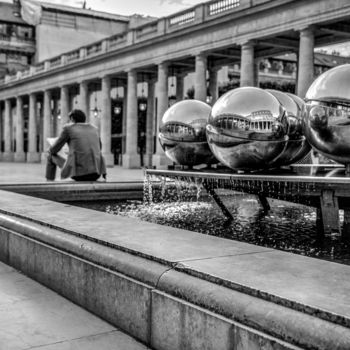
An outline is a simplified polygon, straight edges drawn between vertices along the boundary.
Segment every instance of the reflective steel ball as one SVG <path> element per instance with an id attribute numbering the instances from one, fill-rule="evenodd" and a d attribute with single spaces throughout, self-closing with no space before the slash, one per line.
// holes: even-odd
<path id="1" fill-rule="evenodd" d="M 327 157 L 335 161 L 346 165 L 350 164 L 350 64 L 345 64 L 331 69 L 320 75 L 311 85 L 306 94 L 306 113 L 304 119 L 303 127 L 304 133 L 308 141 L 315 150 Z"/>
<path id="2" fill-rule="evenodd" d="M 287 146 L 289 125 L 287 114 L 286 110 L 276 97 L 267 91 L 259 88 L 251 87 L 241 87 L 230 91 L 220 97 L 214 105 L 206 129 L 208 142 L 211 149 L 220 162 L 229 167 L 236 170 L 250 170 L 270 168 L 275 166 L 278 158 Z"/>
<path id="3" fill-rule="evenodd" d="M 211 107 L 205 103 L 197 100 L 183 100 L 172 105 L 165 113 L 162 119 L 160 128 L 159 139 L 167 157 L 177 164 L 191 166 L 203 164 L 213 164 L 218 162 L 212 153 L 208 145 L 205 133 L 207 121 L 211 111 Z"/>
<path id="4" fill-rule="evenodd" d="M 302 125 L 302 119 L 305 108 L 305 104 L 303 100 L 294 94 L 281 92 L 281 91 L 267 89 L 267 91 L 274 95 L 286 110 L 289 127 L 288 130 L 288 141 L 286 147 L 280 156 L 276 159 L 275 164 L 277 166 L 281 166 L 293 164 L 302 159 L 311 151 L 311 147 L 303 134 Z"/>

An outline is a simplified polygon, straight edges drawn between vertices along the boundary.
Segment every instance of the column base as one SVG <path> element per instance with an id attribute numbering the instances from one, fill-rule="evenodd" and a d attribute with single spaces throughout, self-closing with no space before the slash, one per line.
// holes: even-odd
<path id="1" fill-rule="evenodd" d="M 152 163 L 153 165 L 152 161 L 153 155 L 152 153 L 147 154 L 147 152 L 144 156 L 144 165 L 147 167 L 152 167 Z"/>
<path id="2" fill-rule="evenodd" d="M 172 165 L 174 163 L 164 154 L 154 154 L 153 157 L 152 162 L 153 164 L 157 169 L 162 168 L 167 168 L 168 165 Z"/>
<path id="3" fill-rule="evenodd" d="M 105 160 L 106 166 L 107 167 L 114 167 L 114 155 L 111 153 L 102 153 L 103 156 Z"/>
<path id="4" fill-rule="evenodd" d="M 27 155 L 27 163 L 33 163 L 40 162 L 40 154 L 37 152 L 28 152 Z"/>
<path id="5" fill-rule="evenodd" d="M 136 153 L 134 154 L 123 154 L 122 162 L 123 166 L 123 168 L 131 169 L 134 168 L 140 168 L 141 166 L 141 164 L 140 155 Z"/>
<path id="6" fill-rule="evenodd" d="M 26 154 L 23 152 L 15 152 L 14 157 L 14 162 L 25 162 L 26 158 Z"/>
<path id="7" fill-rule="evenodd" d="M 12 162 L 14 159 L 14 153 L 12 152 L 3 152 L 2 155 L 2 161 L 5 162 Z"/>

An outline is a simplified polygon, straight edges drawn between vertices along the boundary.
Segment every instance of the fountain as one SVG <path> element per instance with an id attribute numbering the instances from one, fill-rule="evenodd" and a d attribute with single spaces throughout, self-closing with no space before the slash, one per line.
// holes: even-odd
<path id="1" fill-rule="evenodd" d="M 304 133 L 313 148 L 328 158 L 345 165 L 347 174 L 350 174 L 350 145 L 349 141 L 350 135 L 350 99 L 349 92 L 350 64 L 340 66 L 336 67 L 324 73 L 315 80 L 307 92 L 306 97 L 306 106 L 307 110 L 304 121 Z"/>
<path id="2" fill-rule="evenodd" d="M 195 100 L 186 100 L 175 103 L 165 113 L 162 119 L 162 124 L 160 128 L 159 140 L 168 158 L 174 162 L 182 165 L 191 167 L 195 165 L 217 163 L 216 159 L 210 150 L 207 142 L 205 130 L 207 122 L 211 109 L 208 105 L 203 102 Z"/>
<path id="3" fill-rule="evenodd" d="M 232 215 L 217 193 L 216 189 L 231 189 L 256 195 L 266 212 L 270 209 L 267 198 L 281 199 L 317 208 L 318 234 L 340 233 L 339 209 L 344 210 L 344 223 L 342 233 L 344 237 L 350 237 L 350 179 L 345 175 L 349 172 L 350 154 L 347 120 L 350 108 L 350 99 L 346 96 L 347 92 L 346 86 L 350 71 L 350 65 L 344 65 L 333 69 L 320 76 L 311 86 L 306 96 L 306 102 L 294 95 L 272 90 L 265 90 L 251 87 L 239 88 L 229 91 L 217 101 L 209 112 L 206 129 L 208 145 L 217 160 L 227 168 L 204 168 L 194 171 L 146 170 L 146 174 L 175 179 L 182 179 L 200 183 L 212 197 L 228 219 L 232 219 Z M 327 157 L 342 164 L 314 165 L 295 164 L 309 153 L 311 147 Z M 173 105 L 171 112 L 173 120 L 180 119 L 186 114 L 186 110 Z M 340 81 L 337 86 L 334 81 Z M 164 116 L 168 118 L 169 112 Z"/>

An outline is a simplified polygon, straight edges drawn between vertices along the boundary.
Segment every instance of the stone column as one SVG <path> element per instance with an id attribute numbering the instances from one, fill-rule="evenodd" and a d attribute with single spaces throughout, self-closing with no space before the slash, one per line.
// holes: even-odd
<path id="1" fill-rule="evenodd" d="M 2 151 L 3 151 L 2 147 L 2 143 L 4 139 L 3 130 L 4 123 L 3 116 L 2 101 L 0 101 L 0 162 L 2 159 Z"/>
<path id="2" fill-rule="evenodd" d="M 126 150 L 126 137 L 127 131 L 126 133 L 127 111 L 127 87 L 127 83 L 126 81 L 123 85 L 123 98 L 122 121 L 122 135 L 123 133 L 122 140 L 122 154 L 124 154 Z M 123 160 L 121 160 L 121 162 L 122 164 Z"/>
<path id="3" fill-rule="evenodd" d="M 89 107 L 89 101 L 88 82 L 86 81 L 82 81 L 80 84 L 79 91 L 80 89 L 79 100 L 79 108 L 83 111 L 86 116 L 87 120 L 88 123 L 90 118 Z"/>
<path id="4" fill-rule="evenodd" d="M 38 129 L 37 120 L 37 99 L 35 94 L 31 93 L 29 96 L 29 109 L 28 132 L 28 145 L 27 162 L 37 162 L 40 160 L 40 156 L 37 150 L 37 127 Z"/>
<path id="5" fill-rule="evenodd" d="M 209 93 L 211 97 L 211 99 L 210 104 L 213 105 L 216 101 L 218 98 L 218 78 L 217 80 L 218 73 L 218 69 L 216 68 L 211 68 L 209 71 Z"/>
<path id="6" fill-rule="evenodd" d="M 5 100 L 4 125 L 4 152 L 2 156 L 2 160 L 5 161 L 13 161 L 14 157 L 12 150 L 12 135 L 11 114 L 11 103 L 10 99 L 6 99 L 8 100 Z"/>
<path id="7" fill-rule="evenodd" d="M 102 148 L 102 153 L 105 159 L 107 167 L 114 167 L 114 157 L 111 151 L 111 98 L 110 94 L 111 86 L 111 79 L 108 75 L 102 78 L 101 92 L 102 94 L 102 103 L 101 118 L 100 129 Z"/>
<path id="8" fill-rule="evenodd" d="M 14 161 L 17 162 L 24 162 L 25 160 L 24 145 L 24 126 L 23 105 L 23 98 L 19 95 L 16 100 L 16 151 L 14 155 Z"/>
<path id="9" fill-rule="evenodd" d="M 259 60 L 255 59 L 254 64 L 254 85 L 255 87 L 259 87 Z"/>
<path id="10" fill-rule="evenodd" d="M 57 125 L 58 121 L 57 114 L 57 97 L 53 97 L 53 111 L 51 127 L 50 134 L 52 137 L 56 137 L 57 135 Z"/>
<path id="11" fill-rule="evenodd" d="M 46 90 L 44 91 L 43 112 L 43 133 L 42 137 L 43 141 L 42 143 L 43 147 L 41 157 L 41 161 L 42 163 L 46 163 L 47 155 L 47 151 L 49 147 L 49 145 L 47 141 L 47 138 L 51 137 L 51 118 L 52 114 L 51 109 L 51 99 L 52 95 L 50 90 Z"/>
<path id="12" fill-rule="evenodd" d="M 182 101 L 184 98 L 184 74 L 180 74 L 176 76 L 176 101 Z"/>
<path id="13" fill-rule="evenodd" d="M 201 101 L 206 102 L 207 92 L 206 72 L 207 68 L 207 59 L 206 55 L 202 54 L 200 54 L 196 56 L 195 61 L 195 88 L 194 86 L 195 91 L 194 98 Z"/>
<path id="14" fill-rule="evenodd" d="M 135 70 L 128 70 L 127 93 L 127 108 L 126 131 L 126 147 L 125 152 L 123 155 L 123 168 L 135 168 L 140 167 L 140 157 L 137 152 L 138 118 L 137 90 L 137 74 Z"/>
<path id="15" fill-rule="evenodd" d="M 60 96 L 61 114 L 61 121 L 59 129 L 59 133 L 61 131 L 63 126 L 69 122 L 69 117 L 68 119 L 70 102 L 69 99 L 69 90 L 68 86 L 63 86 L 61 87 Z"/>
<path id="16" fill-rule="evenodd" d="M 145 166 L 150 167 L 152 166 L 152 160 L 154 144 L 154 116 L 155 94 L 155 80 L 151 78 L 148 82 L 148 91 L 147 102 L 146 137 L 146 149 L 145 158 L 144 163 L 145 161 Z"/>
<path id="17" fill-rule="evenodd" d="M 248 86 L 255 86 L 256 81 L 255 76 L 255 70 L 254 49 L 254 45 L 251 41 L 247 43 L 243 44 L 241 48 L 241 66 L 240 81 L 240 85 L 241 87 Z"/>
<path id="18" fill-rule="evenodd" d="M 298 66 L 297 92 L 297 95 L 302 98 L 304 98 L 307 91 L 314 79 L 314 34 L 312 28 L 307 28 L 300 31 L 299 53 Z"/>
<path id="19" fill-rule="evenodd" d="M 162 118 L 165 112 L 168 108 L 168 63 L 164 62 L 158 65 L 158 70 L 157 93 L 157 109 L 156 122 L 157 120 L 156 127 L 156 151 L 153 155 L 153 163 L 156 167 L 165 166 L 171 164 L 171 162 L 166 156 L 159 142 L 158 136 L 159 130 L 161 123 Z"/>

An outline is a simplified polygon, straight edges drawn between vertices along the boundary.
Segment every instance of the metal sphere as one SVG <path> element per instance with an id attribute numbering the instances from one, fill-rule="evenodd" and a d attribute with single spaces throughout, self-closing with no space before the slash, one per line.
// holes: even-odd
<path id="1" fill-rule="evenodd" d="M 172 105 L 164 114 L 161 123 L 159 137 L 160 144 L 164 150 L 167 157 L 177 164 L 191 166 L 203 164 L 213 164 L 218 162 L 212 153 L 207 142 L 205 129 L 209 115 L 210 115 L 211 107 L 205 103 L 197 100 L 183 100 Z"/>
<path id="2" fill-rule="evenodd" d="M 276 97 L 286 110 L 289 127 L 288 132 L 288 141 L 286 147 L 280 156 L 276 160 L 274 165 L 281 166 L 292 164 L 304 158 L 311 151 L 311 147 L 303 134 L 302 125 L 302 117 L 305 110 L 305 104 L 303 100 L 294 94 L 281 92 L 281 91 L 267 89 L 267 91 L 274 95 Z"/>
<path id="3" fill-rule="evenodd" d="M 304 117 L 303 130 L 308 141 L 315 150 L 327 157 L 339 163 L 346 164 L 350 164 L 350 64 L 340 66 L 336 67 L 320 75 L 312 84 L 306 94 L 306 112 Z"/>
<path id="4" fill-rule="evenodd" d="M 220 97 L 213 107 L 207 126 L 207 137 L 209 145 L 216 157 L 225 165 L 233 169 L 249 170 L 269 168 L 275 166 L 275 162 L 287 146 L 289 125 L 286 111 L 277 98 L 267 91 L 259 88 L 251 87 L 242 87 L 230 91 Z"/>

